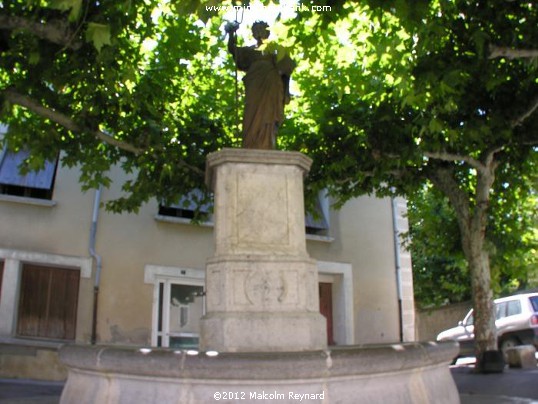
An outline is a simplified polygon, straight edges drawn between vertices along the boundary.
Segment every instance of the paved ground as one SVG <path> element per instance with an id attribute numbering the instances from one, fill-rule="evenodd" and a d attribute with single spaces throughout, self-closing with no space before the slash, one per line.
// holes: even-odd
<path id="1" fill-rule="evenodd" d="M 534 369 L 523 369 L 505 368 L 504 373 L 488 374 L 474 374 L 474 359 L 464 358 L 458 361 L 455 366 L 451 366 L 451 371 L 459 391 L 462 404 L 521 404 L 538 403 L 538 367 Z"/>
<path id="2" fill-rule="evenodd" d="M 13 379 L 0 379 L 0 404 L 55 404 L 59 403 L 60 398 L 64 383 L 59 382 L 47 382 L 31 380 Z"/>
<path id="3" fill-rule="evenodd" d="M 538 404 L 538 368 L 530 370 L 526 369 L 505 369 L 504 373 L 494 374 L 473 374 L 473 361 L 460 361 L 450 368 L 459 391 L 462 404 L 528 404 L 533 403 Z M 0 379 L 0 404 L 58 404 L 64 383 L 54 382 L 44 382 L 28 380 L 6 379 Z"/>

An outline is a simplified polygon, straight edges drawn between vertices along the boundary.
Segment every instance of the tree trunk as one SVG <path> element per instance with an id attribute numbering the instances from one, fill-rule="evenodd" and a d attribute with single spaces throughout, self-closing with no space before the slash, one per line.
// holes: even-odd
<path id="1" fill-rule="evenodd" d="M 477 170 L 475 194 L 470 195 L 459 187 L 454 175 L 454 169 L 445 167 L 437 169 L 429 175 L 430 181 L 448 197 L 456 213 L 462 241 L 462 248 L 470 269 L 473 299 L 474 319 L 475 349 L 477 360 L 476 369 L 482 369 L 480 360 L 484 352 L 498 349 L 495 322 L 495 317 L 489 261 L 489 256 L 485 248 L 487 217 L 487 213 L 489 205 L 490 191 L 494 181 L 494 171 L 497 165 L 491 162 L 488 166 L 484 166 L 482 170 Z"/>
<path id="2" fill-rule="evenodd" d="M 469 266 L 471 277 L 471 284 L 473 296 L 475 348 L 476 355 L 478 361 L 484 351 L 497 350 L 497 340 L 495 322 L 495 315 L 491 285 L 491 278 L 488 253 L 484 249 L 485 234 L 480 227 L 470 226 L 471 227 L 467 233 L 462 239 L 463 247 Z"/>
<path id="3" fill-rule="evenodd" d="M 476 178 L 475 204 L 468 221 L 468 227 L 462 232 L 466 233 L 462 239 L 464 253 L 468 262 L 471 275 L 471 283 L 473 294 L 474 324 L 476 362 L 475 369 L 479 371 L 486 371 L 482 362 L 484 352 L 498 350 L 496 326 L 495 322 L 496 316 L 491 285 L 491 277 L 489 261 L 489 255 L 485 248 L 487 217 L 490 199 L 490 192 L 495 178 L 494 173 L 496 165 L 493 161 L 482 170 L 478 170 Z"/>

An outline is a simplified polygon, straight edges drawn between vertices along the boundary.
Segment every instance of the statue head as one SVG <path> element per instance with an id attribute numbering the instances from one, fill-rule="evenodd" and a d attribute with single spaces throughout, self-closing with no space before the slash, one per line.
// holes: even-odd
<path id="1" fill-rule="evenodd" d="M 268 27 L 269 27 L 267 23 L 263 21 L 257 21 L 253 23 L 252 28 L 253 37 L 256 39 L 259 44 L 269 37 L 270 33 Z"/>

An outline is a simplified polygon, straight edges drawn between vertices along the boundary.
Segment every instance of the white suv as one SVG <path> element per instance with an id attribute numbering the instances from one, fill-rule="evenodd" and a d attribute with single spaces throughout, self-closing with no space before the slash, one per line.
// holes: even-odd
<path id="1" fill-rule="evenodd" d="M 518 345 L 527 344 L 534 345 L 538 350 L 538 293 L 525 293 L 497 299 L 494 301 L 496 314 L 496 323 L 498 343 L 499 349 L 504 352 L 509 348 Z M 446 330 L 440 333 L 437 337 L 437 341 L 450 340 L 454 340 L 460 342 L 460 356 L 470 356 L 474 355 L 474 321 L 473 312 L 471 309 L 462 321 L 459 322 L 457 327 Z"/>

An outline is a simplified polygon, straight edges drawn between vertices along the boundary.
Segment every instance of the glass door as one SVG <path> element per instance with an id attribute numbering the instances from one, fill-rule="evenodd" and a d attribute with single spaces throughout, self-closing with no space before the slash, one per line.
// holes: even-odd
<path id="1" fill-rule="evenodd" d="M 171 280 L 159 281 L 158 327 L 157 332 L 157 346 L 185 349 L 197 349 L 199 344 L 200 320 L 203 315 L 205 310 L 204 303 L 204 287 L 201 285 L 196 285 L 181 283 Z"/>

